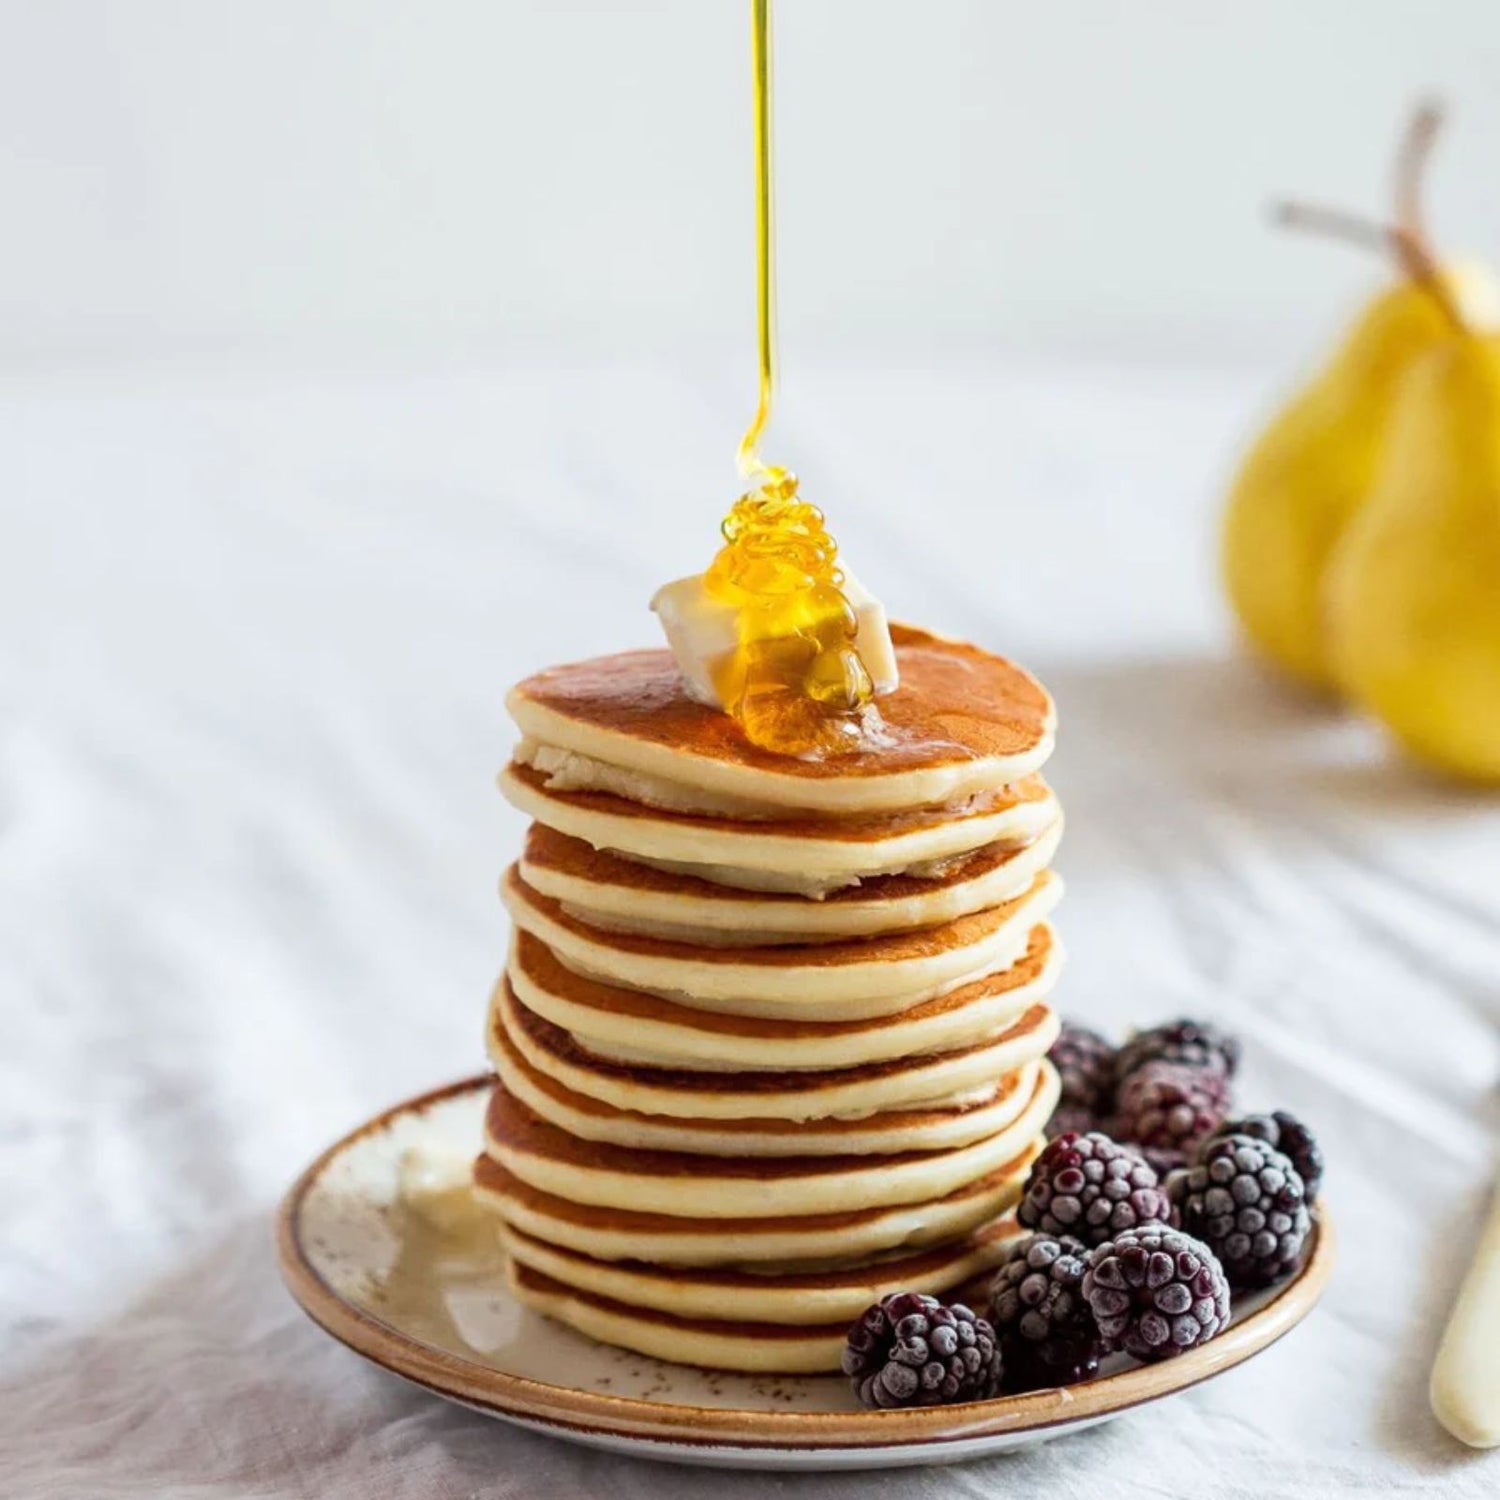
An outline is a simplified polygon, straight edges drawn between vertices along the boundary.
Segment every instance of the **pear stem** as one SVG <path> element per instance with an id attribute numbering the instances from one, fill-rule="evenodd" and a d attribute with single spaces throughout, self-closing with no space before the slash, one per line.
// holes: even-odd
<path id="1" fill-rule="evenodd" d="M 1271 220 L 1276 226 L 1338 239 L 1367 250 L 1400 255 L 1396 231 L 1391 227 L 1364 216 L 1330 206 L 1291 200 L 1276 200 L 1270 206 Z"/>
<path id="2" fill-rule="evenodd" d="M 1470 332 L 1461 312 L 1443 280 L 1425 229 L 1421 190 L 1431 151 L 1442 123 L 1442 110 L 1434 100 L 1420 102 L 1408 123 L 1397 158 L 1395 177 L 1395 222 L 1389 225 L 1335 208 L 1281 200 L 1272 205 L 1272 221 L 1282 227 L 1323 235 L 1392 256 L 1411 281 L 1423 288 L 1458 334 Z"/>
<path id="3" fill-rule="evenodd" d="M 1422 193 L 1431 152 L 1443 122 L 1443 111 L 1437 100 L 1423 100 L 1417 105 L 1409 121 L 1398 152 L 1394 175 L 1395 224 L 1425 247 L 1429 245 Z"/>

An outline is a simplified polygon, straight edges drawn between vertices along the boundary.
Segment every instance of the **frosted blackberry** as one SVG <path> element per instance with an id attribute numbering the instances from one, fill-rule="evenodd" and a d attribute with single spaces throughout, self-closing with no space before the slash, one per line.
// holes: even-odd
<path id="1" fill-rule="evenodd" d="M 1076 1383 L 1098 1373 L 1100 1337 L 1092 1314 L 1082 1295 L 1082 1283 L 1091 1251 L 1078 1239 L 1037 1234 L 1016 1242 L 991 1285 L 991 1319 L 1002 1350 L 1005 1387 L 1014 1392 Z"/>
<path id="2" fill-rule="evenodd" d="M 1045 1126 L 1045 1135 L 1050 1140 L 1064 1134 L 1081 1135 L 1094 1129 L 1100 1123 L 1092 1110 L 1073 1105 L 1059 1104 Z"/>
<path id="3" fill-rule="evenodd" d="M 1226 1326 L 1230 1312 L 1230 1287 L 1223 1268 L 1207 1245 L 1187 1234 L 1159 1223 L 1125 1232 L 1094 1251 L 1084 1277 L 1082 1292 L 1094 1315 L 1105 1348 L 1148 1361 L 1164 1360 L 1207 1342 Z"/>
<path id="4" fill-rule="evenodd" d="M 1302 1179 L 1304 1187 L 1304 1202 L 1310 1207 L 1316 1202 L 1323 1178 L 1324 1160 L 1322 1152 L 1311 1130 L 1295 1116 L 1285 1111 L 1277 1111 L 1272 1114 L 1248 1116 L 1221 1124 L 1211 1139 L 1234 1134 L 1242 1134 L 1266 1141 L 1289 1159 Z"/>
<path id="5" fill-rule="evenodd" d="M 1073 1235 L 1088 1245 L 1096 1245 L 1123 1230 L 1169 1217 L 1170 1205 L 1157 1174 L 1135 1150 L 1096 1131 L 1080 1135 L 1067 1132 L 1050 1142 L 1032 1164 L 1016 1215 L 1023 1226 L 1052 1236 Z"/>
<path id="6" fill-rule="evenodd" d="M 1174 1147 L 1140 1146 L 1137 1149 L 1150 1166 L 1156 1171 L 1161 1182 L 1165 1185 L 1172 1173 L 1187 1167 L 1190 1159 L 1187 1151 Z"/>
<path id="7" fill-rule="evenodd" d="M 1239 1133 L 1207 1142 L 1196 1165 L 1172 1178 L 1169 1189 L 1183 1230 L 1204 1240 L 1219 1258 L 1232 1285 L 1244 1288 L 1271 1285 L 1291 1274 L 1298 1264 L 1311 1227 L 1303 1181 L 1290 1160 L 1266 1140 Z"/>
<path id="8" fill-rule="evenodd" d="M 1160 1061 L 1146 1063 L 1126 1077 L 1119 1092 L 1115 1128 L 1120 1137 L 1155 1152 L 1193 1154 L 1198 1144 L 1218 1127 L 1230 1105 L 1230 1087 L 1227 1075 L 1213 1068 Z"/>
<path id="9" fill-rule="evenodd" d="M 1121 1084 L 1129 1075 L 1149 1062 L 1168 1062 L 1197 1067 L 1214 1068 L 1231 1078 L 1238 1069 L 1241 1053 L 1240 1041 L 1209 1022 L 1181 1018 L 1135 1034 L 1120 1048 L 1116 1058 L 1116 1079 Z"/>
<path id="10" fill-rule="evenodd" d="M 855 1394 L 863 1405 L 876 1408 L 923 1406 L 986 1399 L 998 1391 L 1003 1366 L 992 1324 L 961 1303 L 946 1305 L 930 1295 L 899 1291 L 870 1307 L 850 1329 L 841 1363 L 850 1379 Z"/>
<path id="11" fill-rule="evenodd" d="M 1114 1091 L 1114 1048 L 1105 1038 L 1088 1028 L 1065 1023 L 1048 1054 L 1061 1079 L 1061 1092 L 1058 1106 L 1047 1128 L 1048 1135 L 1054 1137 L 1072 1130 L 1083 1132 L 1094 1128 L 1111 1110 Z"/>

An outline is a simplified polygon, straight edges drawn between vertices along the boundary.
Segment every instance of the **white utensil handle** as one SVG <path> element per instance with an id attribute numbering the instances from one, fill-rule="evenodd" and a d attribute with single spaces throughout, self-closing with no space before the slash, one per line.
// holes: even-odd
<path id="1" fill-rule="evenodd" d="M 1430 1385 L 1430 1404 L 1439 1421 L 1460 1441 L 1478 1448 L 1500 1446 L 1500 1189 L 1497 1193 L 1434 1362 Z"/>

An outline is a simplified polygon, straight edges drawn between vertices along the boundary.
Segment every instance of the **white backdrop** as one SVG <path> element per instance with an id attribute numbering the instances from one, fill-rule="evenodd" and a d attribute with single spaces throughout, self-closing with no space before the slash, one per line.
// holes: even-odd
<path id="1" fill-rule="evenodd" d="M 501 1430 L 378 1375 L 310 1328 L 276 1282 L 267 1226 L 283 1185 L 330 1139 L 396 1099 L 479 1068 L 482 1007 L 508 938 L 494 886 L 522 831 L 491 781 L 512 742 L 503 689 L 539 665 L 653 640 L 652 589 L 705 562 L 734 483 L 731 453 L 752 401 L 745 0 L 255 0 L 0 0 L 0 1183 L 0 1493 L 32 1500 L 443 1500 L 462 1495 L 759 1500 L 764 1479 L 661 1471 Z M 1428 780 L 1389 755 L 1375 728 L 1281 693 L 1232 652 L 1209 539 L 1235 445 L 1296 357 L 1314 351 L 1375 271 L 1339 249 L 1276 240 L 1257 215 L 1271 185 L 1374 203 L 1405 104 L 1422 84 L 1446 85 L 1457 114 L 1434 187 L 1455 243 L 1500 247 L 1500 7 L 1463 2 L 1107 0 L 783 0 L 784 309 L 791 387 L 775 446 L 829 513 L 852 565 L 896 612 L 1011 653 L 1041 671 L 1060 703 L 1066 1013 L 1112 1028 L 1201 1009 L 1245 1036 L 1245 1102 L 1302 1112 L 1324 1137 L 1342 1257 L 1325 1309 L 1245 1370 L 1107 1428 L 956 1474 L 856 1475 L 796 1488 L 808 1500 L 1181 1493 L 1207 1500 L 1495 1496 L 1498 1456 L 1459 1454 L 1426 1411 L 1426 1375 L 1500 1145 L 1500 802 Z"/>
<path id="2" fill-rule="evenodd" d="M 751 322 L 746 0 L 259 0 L 0 0 L 0 366 L 204 354 L 277 359 L 483 356 L 520 342 L 650 351 L 746 338 Z M 984 343 L 1162 359 L 1277 355 L 1313 347 L 1375 271 L 1341 250 L 1277 239 L 1258 213 L 1268 191 L 1279 187 L 1377 206 L 1398 121 L 1417 89 L 1443 88 L 1457 114 L 1436 166 L 1436 217 L 1455 244 L 1500 249 L 1500 8 L 1480 0 L 1262 0 L 1252 8 L 1177 0 L 1039 5 L 1029 0 L 781 0 L 779 26 L 784 257 L 783 326 L 791 355 L 833 342 Z"/>

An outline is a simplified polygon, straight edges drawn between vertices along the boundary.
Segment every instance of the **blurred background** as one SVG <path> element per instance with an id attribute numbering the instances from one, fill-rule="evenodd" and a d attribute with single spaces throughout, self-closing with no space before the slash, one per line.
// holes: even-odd
<path id="1" fill-rule="evenodd" d="M 659 639 L 645 605 L 660 582 L 705 567 L 738 484 L 732 457 L 754 395 L 749 7 L 744 0 L 516 0 L 205 5 L 184 0 L 12 0 L 0 55 L 0 667 L 16 713 L 0 725 L 0 896 L 11 903 L 10 998 L 43 988 L 103 1007 L 101 1047 L 122 1015 L 157 1007 L 169 1031 L 206 988 L 266 1021 L 236 1043 L 272 1049 L 271 1072 L 306 1069 L 300 1108 L 327 1127 L 419 1083 L 475 1065 L 478 1006 L 505 938 L 493 883 L 521 828 L 490 787 L 511 740 L 502 692 L 540 665 Z M 1281 190 L 1385 215 L 1395 146 L 1414 98 L 1435 89 L 1453 114 L 1433 161 L 1430 213 L 1442 246 L 1500 251 L 1500 7 L 1387 0 L 1138 5 L 785 0 L 775 9 L 784 393 L 767 447 L 826 509 L 852 568 L 896 613 L 1005 650 L 1040 670 L 1063 707 L 1057 779 L 1069 808 L 1073 1008 L 1118 1026 L 1143 1014 L 1118 973 L 1151 974 L 1189 1006 L 1208 978 L 1228 1016 L 1336 1028 L 1276 989 L 1291 965 L 1336 951 L 1205 937 L 1243 901 L 1204 876 L 1259 818 L 1279 828 L 1261 911 L 1306 922 L 1305 868 L 1325 860 L 1330 829 L 1459 891 L 1471 884 L 1433 819 L 1469 844 L 1494 830 L 1393 760 L 1378 727 L 1303 704 L 1237 657 L 1213 555 L 1218 516 L 1242 446 L 1391 272 L 1371 255 L 1269 228 L 1266 199 Z M 365 1018 L 359 1071 L 315 1027 L 353 1008 Z M 236 1051 L 210 1064 L 188 1047 L 183 1084 L 222 1065 L 229 1094 L 254 1088 Z M 73 1068 L 77 1046 L 23 1006 L 36 1045 Z M 313 1126 L 257 1111 L 301 1149 Z M 141 991 L 121 1013 L 99 965 Z M 1181 903 L 1218 903 L 1184 929 Z M 1494 1047 L 1469 1043 L 1476 1079 Z"/>
<path id="2" fill-rule="evenodd" d="M 191 357 L 269 362 L 477 358 L 518 347 L 635 353 L 746 346 L 752 313 L 746 7 L 732 0 L 446 0 L 422 6 L 379 0 L 204 5 L 193 0 L 10 0 L 0 57 L 0 367 Z M 1010 348 L 1131 360 L 1220 362 L 1299 355 L 1337 325 L 1342 306 L 1379 273 L 1355 254 L 1270 232 L 1261 209 L 1273 189 L 1384 211 L 1392 143 L 1414 93 L 1433 86 L 1452 100 L 1455 120 L 1432 174 L 1433 216 L 1446 246 L 1489 252 L 1500 245 L 1500 9 L 1479 0 L 1359 0 L 1037 5 L 1008 0 L 800 0 L 777 7 L 783 327 L 790 376 L 820 349 Z"/>
<path id="3" fill-rule="evenodd" d="M 393 1101 L 482 1067 L 482 1012 L 509 940 L 495 885 L 523 830 L 492 784 L 513 743 L 503 692 L 541 665 L 658 641 L 652 591 L 709 563 L 755 392 L 748 0 L 0 0 L 0 1179 L 19 1184 L 0 1244 L 0 1401 L 19 1412 L 0 1458 L 16 1495 L 367 1493 L 417 1444 L 450 1467 L 453 1493 L 489 1492 L 513 1464 L 425 1397 L 360 1382 L 343 1350 L 316 1351 L 270 1269 L 266 1216 L 292 1174 L 339 1132 Z M 1241 7 L 1190 0 L 780 0 L 776 45 L 783 397 L 765 452 L 798 471 L 858 575 L 895 613 L 1017 656 L 1054 689 L 1062 728 L 1049 773 L 1066 808 L 1063 1013 L 1114 1033 L 1175 1014 L 1206 1014 L 1246 1039 L 1244 1100 L 1316 1122 L 1348 1240 L 1330 1308 L 1300 1347 L 1192 1396 L 1206 1437 L 1170 1450 L 1180 1493 L 1370 1494 L 1394 1484 L 1460 1495 L 1424 1400 L 1428 1365 L 1500 1132 L 1500 805 L 1394 758 L 1380 728 L 1272 682 L 1238 653 L 1214 558 L 1220 511 L 1243 446 L 1391 273 L 1370 255 L 1269 228 L 1267 198 L 1289 192 L 1385 216 L 1393 154 L 1413 99 L 1433 89 L 1452 106 L 1431 170 L 1431 218 L 1440 248 L 1500 256 L 1500 7 L 1482 0 L 1263 0 Z M 1068 1447 L 1034 1493 L 1106 1489 L 1163 1430 L 1147 1412 L 1090 1447 Z M 224 1399 L 225 1370 L 255 1382 L 256 1401 Z M 203 1353 L 215 1378 L 184 1382 L 182 1358 Z M 1326 1399 L 1310 1400 L 1298 1369 L 1323 1369 Z"/>

